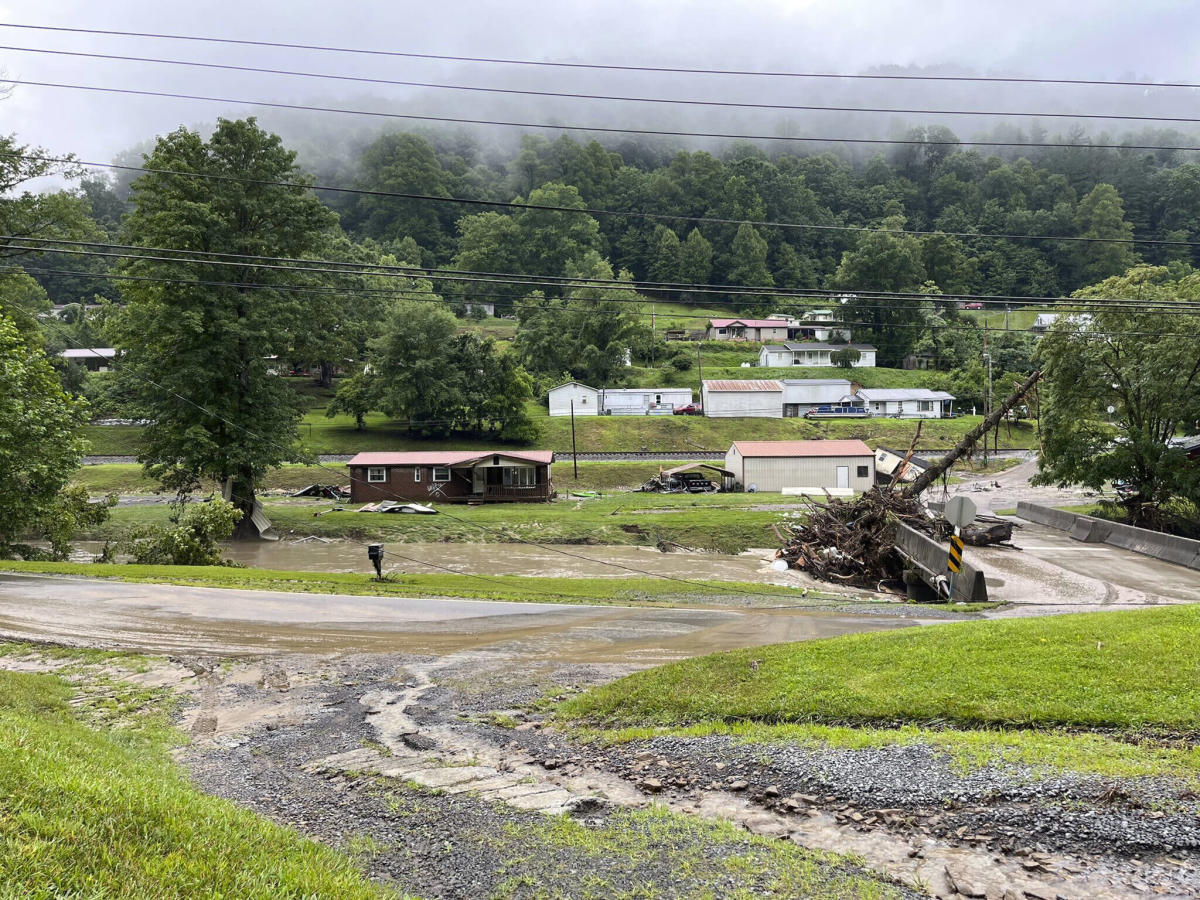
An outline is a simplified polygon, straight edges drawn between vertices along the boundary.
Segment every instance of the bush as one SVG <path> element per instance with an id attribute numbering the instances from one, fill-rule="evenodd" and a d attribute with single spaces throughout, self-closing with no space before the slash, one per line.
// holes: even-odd
<path id="1" fill-rule="evenodd" d="M 136 564 L 157 565 L 208 566 L 232 564 L 221 558 L 218 544 L 231 536 L 243 513 L 226 500 L 215 498 L 207 502 L 195 503 L 180 502 L 181 509 L 174 515 L 170 526 L 148 526 L 135 532 L 123 543 L 120 550 L 131 555 Z"/>

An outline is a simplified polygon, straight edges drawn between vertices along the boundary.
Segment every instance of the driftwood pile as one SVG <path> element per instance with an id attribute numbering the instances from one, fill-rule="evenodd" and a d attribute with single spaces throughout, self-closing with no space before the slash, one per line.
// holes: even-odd
<path id="1" fill-rule="evenodd" d="M 798 520 L 786 526 L 786 535 L 775 529 L 783 547 L 776 553 L 778 558 L 820 580 L 875 589 L 903 580 L 904 563 L 895 551 L 895 530 L 899 522 L 938 538 L 949 536 L 942 531 L 946 523 L 929 515 L 920 499 L 921 492 L 934 483 L 961 457 L 969 454 L 981 436 L 996 426 L 1012 407 L 1016 406 L 1040 378 L 1040 372 L 1035 372 L 937 463 L 925 470 L 913 483 L 898 491 L 895 479 L 886 487 L 875 487 L 851 501 L 828 497 L 825 501 L 809 499 Z M 919 424 L 905 460 L 911 457 L 920 434 Z M 977 530 L 985 532 L 1001 520 L 993 520 Z M 986 543 L 995 542 L 982 533 L 978 538 Z"/>
<path id="2" fill-rule="evenodd" d="M 802 519 L 787 527 L 787 535 L 776 532 L 784 546 L 776 555 L 792 568 L 800 569 L 820 580 L 874 589 L 879 589 L 881 583 L 899 581 L 903 574 L 903 562 L 894 551 L 895 527 L 897 521 L 934 535 L 936 525 L 919 501 L 886 488 L 875 487 L 850 502 L 833 497 L 824 502 L 809 498 L 801 512 Z"/>

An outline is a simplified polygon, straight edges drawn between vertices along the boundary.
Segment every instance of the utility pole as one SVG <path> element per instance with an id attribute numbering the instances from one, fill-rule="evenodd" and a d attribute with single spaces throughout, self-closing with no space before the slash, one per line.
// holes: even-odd
<path id="1" fill-rule="evenodd" d="M 572 447 L 574 479 L 578 481 L 578 463 L 576 447 L 575 421 L 574 410 L 574 402 L 573 397 L 570 402 L 570 417 L 571 425 Z"/>
<path id="2" fill-rule="evenodd" d="M 702 390 L 703 379 L 702 364 L 702 356 L 701 354 L 702 346 L 701 342 L 697 342 L 698 374 Z"/>
<path id="3" fill-rule="evenodd" d="M 989 331 L 988 322 L 985 316 L 984 346 L 983 357 L 987 360 L 988 368 L 988 383 L 985 401 L 985 417 L 991 414 L 992 394 L 992 368 L 991 357 L 988 344 Z M 986 431 L 983 436 L 983 459 L 985 470 L 988 463 L 988 442 Z"/>

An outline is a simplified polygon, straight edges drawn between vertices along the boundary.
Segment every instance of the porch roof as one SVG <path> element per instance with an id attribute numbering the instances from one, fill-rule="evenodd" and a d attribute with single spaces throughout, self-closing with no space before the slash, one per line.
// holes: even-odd
<path id="1" fill-rule="evenodd" d="M 359 453 L 348 462 L 349 466 L 437 466 L 456 467 L 479 462 L 493 456 L 529 463 L 551 465 L 554 460 L 554 451 L 499 451 L 495 452 L 475 450 L 461 451 L 368 452 Z"/>

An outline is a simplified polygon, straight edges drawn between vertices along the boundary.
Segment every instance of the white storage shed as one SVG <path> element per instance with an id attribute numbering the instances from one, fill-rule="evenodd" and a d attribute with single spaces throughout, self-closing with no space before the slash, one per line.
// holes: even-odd
<path id="1" fill-rule="evenodd" d="M 707 380 L 702 383 L 702 411 L 706 417 L 749 417 L 782 418 L 783 387 L 780 382 L 769 380 Z"/>
<path id="2" fill-rule="evenodd" d="M 812 440 L 808 441 L 735 441 L 727 452 L 725 468 L 734 473 L 735 486 L 739 489 L 804 494 L 821 494 L 827 492 L 835 496 L 850 496 L 873 487 L 875 476 L 875 458 L 871 449 L 861 440 Z"/>
<path id="3" fill-rule="evenodd" d="M 600 401 L 599 403 L 600 392 L 596 389 L 578 382 L 572 381 L 553 388 L 548 392 L 550 416 L 571 416 L 573 403 L 575 416 L 594 416 L 599 414 Z"/>

